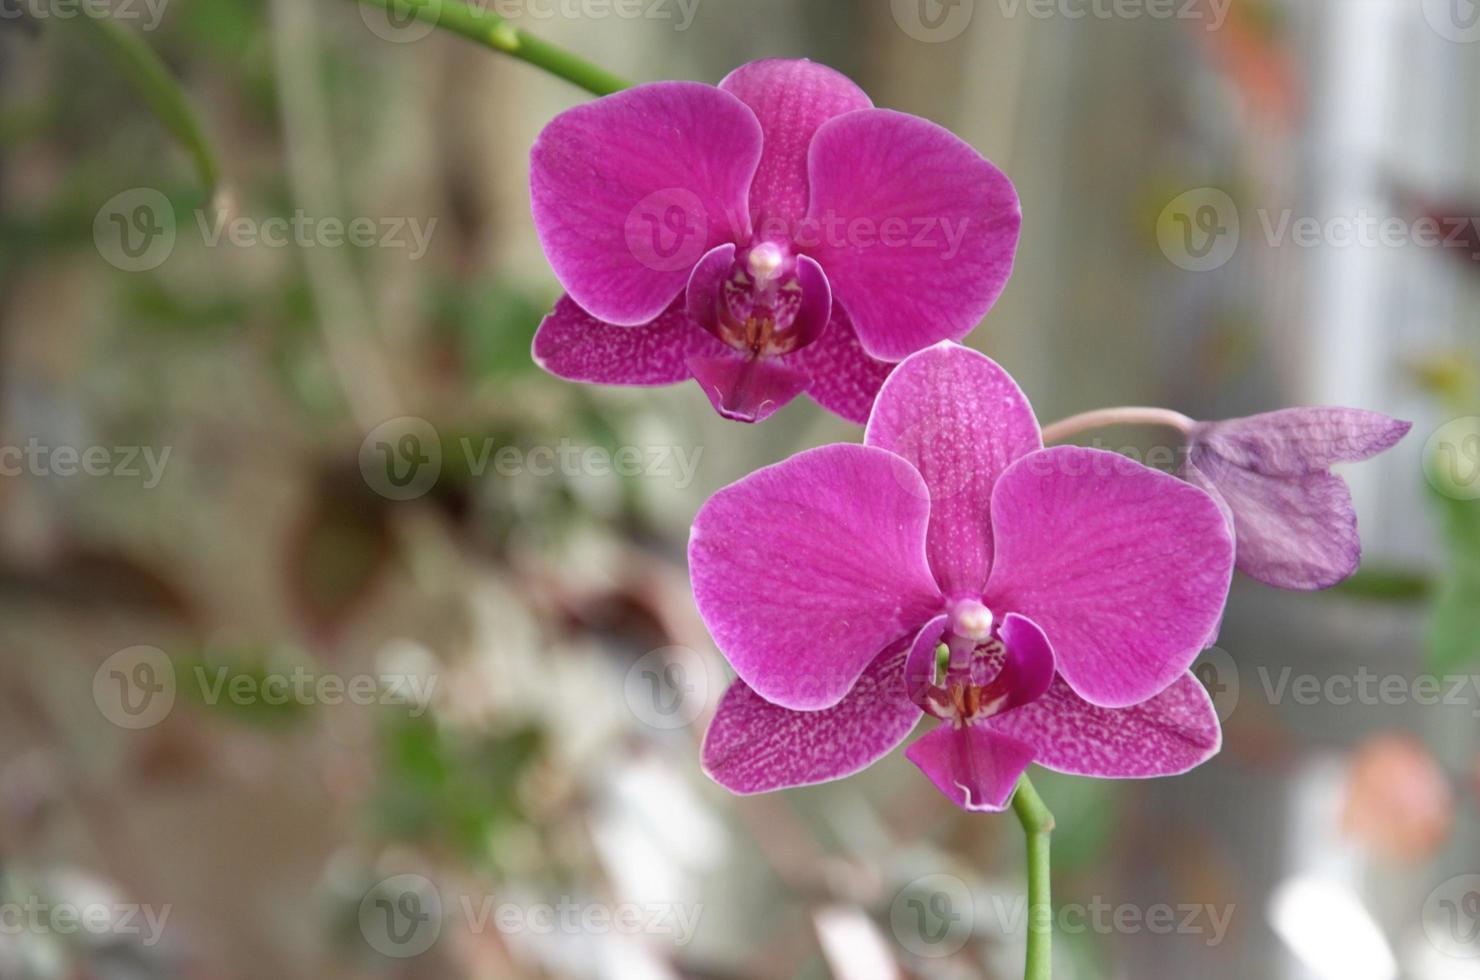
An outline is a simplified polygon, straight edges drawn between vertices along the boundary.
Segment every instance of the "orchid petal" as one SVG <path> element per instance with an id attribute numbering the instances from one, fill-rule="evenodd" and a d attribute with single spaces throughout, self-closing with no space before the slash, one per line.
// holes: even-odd
<path id="1" fill-rule="evenodd" d="M 1412 424 L 1370 411 L 1342 408 L 1292 408 L 1226 421 L 1198 424 L 1189 435 L 1193 444 L 1237 466 L 1272 476 L 1290 476 L 1325 472 L 1334 463 L 1363 461 L 1394 446 L 1411 428 Z"/>
<path id="2" fill-rule="evenodd" d="M 813 381 L 805 394 L 821 406 L 848 421 L 861 425 L 867 423 L 877 392 L 895 365 L 871 357 L 864 351 L 846 313 L 839 304 L 833 303 L 830 323 L 814 342 L 787 355 L 786 362 L 810 374 Z"/>
<path id="3" fill-rule="evenodd" d="M 788 240 L 806 211 L 808 200 L 808 150 L 820 125 L 845 112 L 873 107 L 870 98 L 844 75 L 828 67 L 805 60 L 768 59 L 749 63 L 733 71 L 718 86 L 743 102 L 756 114 L 764 135 L 764 150 L 750 190 L 751 217 L 760 239 Z"/>
<path id="4" fill-rule="evenodd" d="M 809 380 L 805 374 L 787 366 L 776 358 L 745 354 L 731 349 L 717 356 L 688 358 L 687 367 L 718 413 L 728 419 L 750 423 L 763 421 L 791 401 L 806 388 Z"/>
<path id="5" fill-rule="evenodd" d="M 878 359 L 896 361 L 943 339 L 961 339 L 975 327 L 1003 290 L 1012 268 L 1021 220 L 1018 198 L 1009 179 L 970 146 L 940 126 L 918 117 L 882 109 L 861 109 L 831 119 L 818 130 L 809 152 L 810 205 L 795 244 L 823 264 L 838 300 L 848 310 L 865 350 Z"/>
<path id="6" fill-rule="evenodd" d="M 651 323 L 639 326 L 617 326 L 592 318 L 568 296 L 562 298 L 540 326 L 534 340 L 532 354 L 536 364 L 557 377 L 578 382 L 642 386 L 669 385 L 689 379 L 690 374 L 686 358 L 723 355 L 728 349 L 692 322 L 676 303 Z"/>
<path id="7" fill-rule="evenodd" d="M 944 723 L 909 746 L 905 755 L 955 804 L 965 810 L 993 812 L 1003 810 L 1011 799 L 1019 779 L 1033 760 L 1033 748 L 1026 743 L 976 724 L 962 726 Z"/>
<path id="8" fill-rule="evenodd" d="M 531 195 L 536 232 L 557 278 L 580 306 L 595 317 L 619 325 L 644 324 L 662 313 L 682 290 L 696 261 L 720 242 L 749 240 L 748 189 L 762 154 L 762 130 L 752 111 L 732 95 L 699 83 L 671 81 L 638 86 L 562 112 L 541 132 L 531 152 Z"/>
<path id="9" fill-rule="evenodd" d="M 905 697 L 899 678 L 907 652 L 898 644 L 871 662 L 844 698 L 834 706 L 818 711 L 796 711 L 770 703 L 740 680 L 726 691 L 704 740 L 703 767 L 713 780 L 735 793 L 750 794 L 834 780 L 858 772 L 893 750 L 916 727 L 921 711 Z"/>
<path id="10" fill-rule="evenodd" d="M 955 597 L 980 596 L 988 578 L 993 548 L 993 528 L 987 517 L 993 488 L 1004 469 L 1016 459 L 1042 448 L 1040 430 L 1031 406 L 1013 379 L 996 362 L 977 352 L 955 344 L 943 343 L 906 358 L 882 386 L 866 429 L 865 443 L 894 452 L 910 461 L 923 477 L 930 494 L 931 513 L 928 543 L 930 563 L 944 593 Z"/>
<path id="11" fill-rule="evenodd" d="M 1051 638 L 1059 672 L 1079 696 L 1104 707 L 1122 707 L 1142 702 L 1165 688 L 1189 668 L 1222 615 L 1233 568 L 1233 542 L 1220 508 L 1208 493 L 1114 453 L 1063 445 L 1021 458 L 1002 474 L 990 503 L 996 550 L 984 601 L 993 609 L 1016 611 L 1034 620 Z"/>
<path id="12" fill-rule="evenodd" d="M 991 730 L 1031 745 L 1035 763 L 1065 773 L 1111 778 L 1140 778 L 1174 775 L 1188 771 L 1215 755 L 1221 747 L 1221 728 L 1210 697 L 1194 675 L 1187 672 L 1154 698 L 1137 705 L 1116 709 L 1097 707 L 1081 698 L 1060 678 L 1042 698 L 1015 710 L 996 715 L 984 722 Z"/>
<path id="13" fill-rule="evenodd" d="M 1189 481 L 1216 496 L 1231 515 L 1236 542 L 1237 567 L 1252 578 L 1273 587 L 1294 590 L 1317 590 L 1331 587 L 1353 574 L 1360 564 L 1361 548 L 1355 511 L 1346 482 L 1330 472 L 1288 477 L 1273 477 L 1235 466 L 1218 457 L 1193 450 L 1183 474 Z"/>
<path id="14" fill-rule="evenodd" d="M 1328 588 L 1351 575 L 1360 563 L 1360 542 L 1348 486 L 1328 469 L 1335 463 L 1359 461 L 1390 448 L 1408 432 L 1412 425 L 1374 412 L 1337 408 L 1297 408 L 1219 422 L 1198 424 L 1190 434 L 1190 449 L 1183 476 L 1214 495 L 1224 507 L 1237 536 L 1237 566 L 1252 578 L 1278 588 L 1309 590 Z"/>
<path id="15" fill-rule="evenodd" d="M 916 635 L 910 647 L 904 669 L 905 689 L 911 703 L 923 704 L 930 689 L 935 685 L 937 670 L 937 651 L 950 620 L 949 616 L 941 615 L 927 622 Z"/>
<path id="16" fill-rule="evenodd" d="M 929 511 L 919 476 L 904 460 L 884 451 L 856 445 L 832 445 L 806 452 L 754 473 L 713 495 L 696 517 L 688 549 L 695 603 L 715 642 L 742 679 L 766 700 L 797 710 L 828 708 L 841 700 L 878 651 L 916 630 L 941 610 L 942 602 L 925 561 L 924 540 Z"/>
<path id="17" fill-rule="evenodd" d="M 732 273 L 737 249 L 734 243 L 725 243 L 715 247 L 701 257 L 692 270 L 686 287 L 684 305 L 690 319 L 718 338 L 720 334 L 719 313 L 720 291 L 723 283 Z"/>
<path id="18" fill-rule="evenodd" d="M 1055 656 L 1050 642 L 1043 630 L 1031 620 L 1016 613 L 1009 613 L 1004 619 L 999 633 L 1008 653 L 1002 668 L 1003 678 L 1007 686 L 1008 698 L 1000 710 L 1005 712 L 1037 700 L 1049 690 L 1055 678 Z"/>

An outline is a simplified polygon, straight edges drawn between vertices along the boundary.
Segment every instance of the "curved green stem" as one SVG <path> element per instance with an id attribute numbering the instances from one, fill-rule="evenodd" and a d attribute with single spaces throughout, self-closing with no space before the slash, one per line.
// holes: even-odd
<path id="1" fill-rule="evenodd" d="M 65 24 L 74 24 L 96 44 L 165 127 L 190 155 L 208 196 L 216 189 L 219 173 L 216 157 L 200 123 L 177 81 L 161 59 L 140 37 L 106 17 L 85 15 L 60 20 Z"/>
<path id="2" fill-rule="evenodd" d="M 1020 780 L 1012 801 L 1012 806 L 1024 830 L 1027 840 L 1028 886 L 1028 935 L 1024 980 L 1052 980 L 1052 927 L 1050 834 L 1054 827 L 1054 818 L 1025 774 Z"/>
<path id="3" fill-rule="evenodd" d="M 630 83 L 590 63 L 567 51 L 526 32 L 499 16 L 455 0 L 358 0 L 365 4 L 385 9 L 399 17 L 413 17 L 534 65 L 571 82 L 598 96 L 606 95 L 630 87 Z"/>

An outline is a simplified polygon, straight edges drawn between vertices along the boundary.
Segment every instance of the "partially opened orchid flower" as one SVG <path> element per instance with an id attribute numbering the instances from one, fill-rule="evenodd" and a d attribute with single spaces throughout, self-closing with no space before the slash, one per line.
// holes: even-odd
<path id="1" fill-rule="evenodd" d="M 1217 500 L 1236 536 L 1236 567 L 1255 580 L 1274 587 L 1295 590 L 1318 590 L 1333 586 L 1356 572 L 1362 556 L 1355 512 L 1346 482 L 1331 471 L 1333 464 L 1366 460 L 1394 446 L 1412 428 L 1410 423 L 1365 410 L 1324 407 L 1288 409 L 1217 422 L 1199 422 L 1180 413 L 1160 408 L 1127 407 L 1095 410 L 1054 423 L 1043 430 L 1046 441 L 1057 442 L 1094 428 L 1127 424 L 1163 425 L 1179 431 L 1187 441 L 1181 475 Z"/>
<path id="2" fill-rule="evenodd" d="M 1294 408 L 1225 421 L 1192 425 L 1183 475 L 1191 482 L 1209 491 L 1225 508 L 1237 538 L 1237 567 L 1252 578 L 1275 587 L 1297 590 L 1325 589 L 1347 578 L 1359 567 L 1361 552 L 1355 512 L 1347 484 L 1330 470 L 1334 463 L 1363 461 L 1394 446 L 1409 430 L 1412 424 L 1369 411 L 1340 408 Z"/>
<path id="3" fill-rule="evenodd" d="M 865 444 L 821 447 L 752 474 L 714 495 L 695 519 L 689 550 L 694 593 L 702 618 L 740 678 L 725 695 L 705 740 L 704 766 L 713 779 L 737 793 L 753 793 L 830 780 L 857 772 L 894 749 L 927 713 L 943 722 L 906 753 L 955 804 L 970 810 L 1001 810 L 1028 764 L 1107 778 L 1179 774 L 1212 756 L 1220 746 L 1219 724 L 1206 693 L 1188 670 L 1222 615 L 1233 567 L 1233 540 L 1219 507 L 1205 491 L 1115 454 L 1076 447 L 1044 448 L 1033 411 L 1014 381 L 987 357 L 948 342 L 908 357 L 883 385 L 868 423 Z"/>
<path id="4" fill-rule="evenodd" d="M 861 424 L 892 363 L 943 339 L 959 339 L 972 330 L 996 300 L 1011 272 L 1020 222 L 1019 202 L 1009 179 L 962 140 L 927 120 L 875 107 L 847 77 L 810 61 L 768 60 L 741 66 L 717 86 L 674 81 L 642 85 L 563 112 L 541 134 L 531 153 L 531 194 L 536 230 L 554 272 L 568 293 L 542 325 L 534 343 L 534 359 L 549 371 L 570 381 L 657 386 L 696 378 L 721 415 L 745 421 L 761 420 L 803 392 L 835 413 Z"/>

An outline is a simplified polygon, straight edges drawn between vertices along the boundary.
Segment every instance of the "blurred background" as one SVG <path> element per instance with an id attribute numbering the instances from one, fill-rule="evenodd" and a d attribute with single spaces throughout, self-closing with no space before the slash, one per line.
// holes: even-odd
<path id="1" fill-rule="evenodd" d="M 697 743 L 728 676 L 693 609 L 683 561 L 688 525 L 707 494 L 759 466 L 860 432 L 800 400 L 759 428 L 721 422 L 693 384 L 645 392 L 568 386 L 532 366 L 528 344 L 559 292 L 533 236 L 526 191 L 528 146 L 554 114 L 588 97 L 567 83 L 472 44 L 338 0 L 0 0 L 0 978 L 1011 978 L 1020 976 L 1025 919 L 1022 835 L 1014 819 L 958 813 L 898 752 L 857 779 L 770 796 L 737 800 L 702 776 Z M 486 7 L 628 78 L 716 80 L 752 58 L 807 55 L 849 73 L 878 103 L 944 123 L 1007 171 L 1026 214 L 1015 278 L 971 343 L 1004 363 L 1047 421 L 1110 404 L 1156 404 L 1215 419 L 1301 404 L 1347 404 L 1415 420 L 1396 451 L 1346 470 L 1359 509 L 1366 564 L 1353 582 L 1313 597 L 1237 582 L 1220 643 L 1198 667 L 1226 722 L 1224 753 L 1186 778 L 1139 784 L 1035 776 L 1054 813 L 1058 978 L 1464 980 L 1480 971 L 1480 205 L 1480 6 L 1470 0 L 489 0 Z M 1106 429 L 1086 442 L 1171 459 L 1165 433 Z M 210 152 L 193 145 L 180 94 Z"/>

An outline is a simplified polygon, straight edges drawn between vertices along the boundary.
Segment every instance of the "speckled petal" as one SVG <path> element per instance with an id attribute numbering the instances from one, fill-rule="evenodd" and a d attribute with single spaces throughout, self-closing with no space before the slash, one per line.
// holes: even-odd
<path id="1" fill-rule="evenodd" d="M 1155 697 L 1136 706 L 1114 709 L 1097 707 L 1079 697 L 1061 678 L 1055 682 L 1043 698 L 992 718 L 983 723 L 993 730 L 1031 746 L 1035 763 L 1065 773 L 1112 778 L 1140 778 L 1181 774 L 1201 764 L 1220 751 L 1221 729 L 1212 702 L 1197 678 L 1188 672 Z"/>
<path id="2" fill-rule="evenodd" d="M 817 711 L 795 711 L 769 703 L 741 681 L 736 681 L 725 694 L 704 740 L 703 768 L 717 783 L 738 794 L 750 794 L 834 780 L 858 772 L 891 751 L 912 731 L 922 713 L 905 695 L 901 677 L 906 652 L 899 646 L 877 657 L 864 671 L 845 698 L 832 707 Z"/>
<path id="3" fill-rule="evenodd" d="M 848 421 L 861 425 L 866 423 L 879 389 L 894 368 L 893 364 L 873 359 L 863 350 L 845 310 L 833 303 L 831 322 L 816 341 L 786 356 L 785 361 L 810 374 L 811 382 L 806 394 L 821 406 Z"/>
<path id="4" fill-rule="evenodd" d="M 691 356 L 719 356 L 729 349 L 687 318 L 678 302 L 650 324 L 632 327 L 617 326 L 593 318 L 568 297 L 563 297 L 542 323 L 536 335 L 532 352 L 535 362 L 551 374 L 570 381 L 616 385 L 649 386 L 675 384 L 691 377 L 685 360 Z"/>

